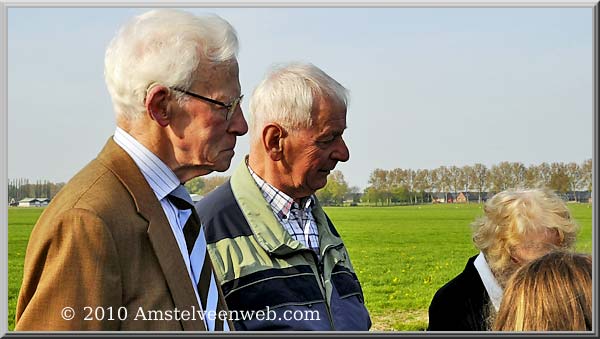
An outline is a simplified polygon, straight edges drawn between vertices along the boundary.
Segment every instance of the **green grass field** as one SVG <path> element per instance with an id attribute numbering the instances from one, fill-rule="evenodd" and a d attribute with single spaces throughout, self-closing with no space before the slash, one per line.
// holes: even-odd
<path id="1" fill-rule="evenodd" d="M 466 205 L 452 204 L 392 207 L 333 207 L 325 208 L 344 240 L 364 290 L 366 303 L 372 317 L 374 330 L 418 331 L 427 328 L 427 309 L 432 296 L 438 288 L 462 271 L 468 258 L 477 253 L 470 240 L 470 223 L 483 212 L 481 205 L 474 204 Z M 9 331 L 14 328 L 16 302 L 23 272 L 23 263 L 27 241 L 32 228 L 42 210 L 37 208 L 8 208 L 8 263 L 9 281 L 8 285 Z M 577 246 L 578 251 L 592 253 L 592 209 L 590 204 L 568 204 L 575 218 L 582 227 Z"/>

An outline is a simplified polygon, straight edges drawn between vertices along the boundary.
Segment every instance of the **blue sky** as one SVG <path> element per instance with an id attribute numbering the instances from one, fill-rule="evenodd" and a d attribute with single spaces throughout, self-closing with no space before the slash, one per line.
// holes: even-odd
<path id="1" fill-rule="evenodd" d="M 365 188 L 372 169 L 421 168 L 482 163 L 488 166 L 504 161 L 519 161 L 526 165 L 544 162 L 580 162 L 592 157 L 593 126 L 592 49 L 592 8 L 190 8 L 195 13 L 216 13 L 232 23 L 238 32 L 241 46 L 239 57 L 242 91 L 248 98 L 271 64 L 293 61 L 309 61 L 320 67 L 351 91 L 345 137 L 350 150 L 350 161 L 338 166 L 350 184 Z M 115 128 L 114 115 L 103 77 L 104 50 L 117 29 L 130 17 L 148 9 L 142 8 L 8 8 L 8 177 L 66 181 L 98 153 Z M 232 167 L 236 166 L 248 149 L 248 136 L 239 139 Z M 249 115 L 245 99 L 244 114 Z"/>

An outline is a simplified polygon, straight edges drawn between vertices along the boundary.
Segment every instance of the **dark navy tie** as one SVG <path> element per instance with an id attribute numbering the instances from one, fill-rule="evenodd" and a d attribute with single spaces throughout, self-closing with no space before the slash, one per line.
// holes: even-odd
<path id="1" fill-rule="evenodd" d="M 187 220 L 183 228 L 183 231 L 190 260 L 190 264 L 200 300 L 200 305 L 205 313 L 209 311 L 213 311 L 218 315 L 220 311 L 224 309 L 224 300 L 219 300 L 221 295 L 218 290 L 206 244 L 206 240 L 201 232 L 201 228 L 198 215 L 195 210 L 190 196 L 184 186 L 180 185 L 168 195 L 168 199 L 174 206 L 180 210 L 190 210 L 191 208 L 192 213 Z M 222 320 L 218 316 L 213 318 L 205 316 L 208 331 L 218 331 L 229 330 L 228 325 Z"/>

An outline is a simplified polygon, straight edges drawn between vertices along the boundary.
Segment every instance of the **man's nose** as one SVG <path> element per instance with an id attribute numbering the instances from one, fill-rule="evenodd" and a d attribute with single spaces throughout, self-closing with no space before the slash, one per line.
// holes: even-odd
<path id="1" fill-rule="evenodd" d="M 345 162 L 349 160 L 349 150 L 343 138 L 340 138 L 340 140 L 336 146 L 336 148 L 331 155 L 332 159 L 342 162 Z"/>
<path id="2" fill-rule="evenodd" d="M 243 113 L 241 106 L 239 106 L 236 111 L 232 116 L 228 130 L 229 133 L 232 133 L 238 136 L 242 136 L 248 132 L 248 125 Z"/>

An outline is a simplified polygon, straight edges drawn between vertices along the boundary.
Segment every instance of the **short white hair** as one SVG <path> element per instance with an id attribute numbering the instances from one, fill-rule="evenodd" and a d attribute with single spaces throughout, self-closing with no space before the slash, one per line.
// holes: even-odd
<path id="1" fill-rule="evenodd" d="M 149 86 L 155 82 L 170 87 L 174 86 L 188 90 L 192 85 L 194 72 L 202 67 L 226 62 L 236 58 L 238 51 L 238 40 L 236 31 L 228 22 L 216 15 L 197 16 L 184 11 L 171 9 L 156 9 L 135 17 L 122 27 L 107 47 L 105 58 L 105 80 L 112 99 L 114 109 L 117 116 L 129 120 L 142 116 L 145 111 L 144 99 Z M 177 98 L 181 100 L 181 94 L 177 93 Z"/>
<path id="2" fill-rule="evenodd" d="M 251 139 L 255 140 L 261 136 L 263 127 L 269 123 L 278 123 L 287 129 L 302 128 L 309 128 L 312 124 L 312 112 L 314 101 L 325 96 L 334 101 L 347 107 L 349 95 L 348 90 L 316 66 L 310 63 L 303 63 L 296 62 L 285 65 L 275 65 L 265 78 L 254 90 L 249 105 L 250 113 Z"/>

